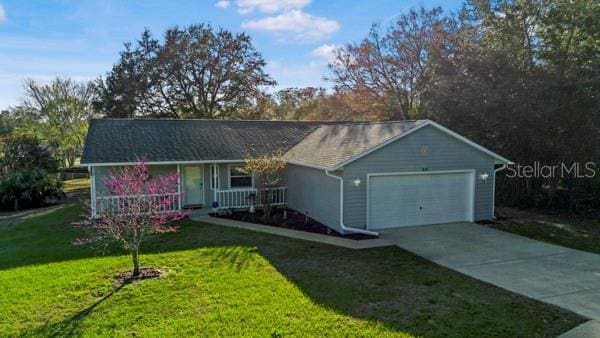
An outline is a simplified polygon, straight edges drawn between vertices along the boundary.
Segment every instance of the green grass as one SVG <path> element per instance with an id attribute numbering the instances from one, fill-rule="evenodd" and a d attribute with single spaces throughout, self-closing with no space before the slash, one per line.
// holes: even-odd
<path id="1" fill-rule="evenodd" d="M 113 274 L 130 268 L 130 258 L 117 250 L 102 255 L 90 248 L 69 244 L 80 233 L 71 223 L 81 212 L 79 204 L 73 204 L 52 213 L 29 219 L 17 225 L 0 228 L 0 331 L 2 335 L 155 336 L 321 336 L 325 335 L 344 336 L 555 336 L 585 321 L 580 316 L 521 297 L 431 263 L 395 247 L 361 250 L 353 250 L 189 221 L 182 224 L 181 231 L 155 238 L 143 248 L 142 265 L 162 268 L 167 277 L 134 283 L 119 287 L 113 283 Z"/>
<path id="2" fill-rule="evenodd" d="M 505 221 L 494 225 L 495 228 L 545 242 L 571 248 L 600 254 L 600 227 L 597 221 L 588 221 L 589 225 L 585 226 L 579 223 L 570 223 L 569 229 L 562 228 L 543 222 L 532 220 L 525 222 L 517 222 Z M 594 228 L 588 229 L 592 223 L 594 224 Z"/>

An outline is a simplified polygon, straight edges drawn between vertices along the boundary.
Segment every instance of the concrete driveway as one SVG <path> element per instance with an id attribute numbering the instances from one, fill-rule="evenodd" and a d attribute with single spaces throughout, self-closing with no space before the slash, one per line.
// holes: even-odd
<path id="1" fill-rule="evenodd" d="M 400 247 L 439 264 L 473 277 L 529 297 L 559 306 L 595 320 L 600 320 L 600 255 L 575 250 L 544 243 L 472 223 L 457 223 L 404 228 L 382 231 L 381 237 L 394 243 Z"/>

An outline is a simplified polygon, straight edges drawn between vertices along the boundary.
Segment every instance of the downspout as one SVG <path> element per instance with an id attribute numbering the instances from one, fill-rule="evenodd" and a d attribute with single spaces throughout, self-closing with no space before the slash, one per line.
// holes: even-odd
<path id="1" fill-rule="evenodd" d="M 496 182 L 496 175 L 498 171 L 504 170 L 507 166 L 509 164 L 513 164 L 511 163 L 503 163 L 499 168 L 495 169 L 494 170 L 494 182 L 492 200 L 492 218 L 495 219 L 496 219 L 495 214 L 495 198 L 496 188 L 495 190 Z"/>
<path id="2" fill-rule="evenodd" d="M 367 230 L 349 227 L 344 225 L 343 217 L 344 205 L 343 200 L 344 202 L 343 185 L 343 178 L 332 174 L 327 170 L 325 170 L 325 174 L 330 177 L 336 179 L 340 181 L 340 226 L 343 231 L 351 232 L 356 233 L 360 233 L 375 236 L 379 236 L 379 233 Z"/>

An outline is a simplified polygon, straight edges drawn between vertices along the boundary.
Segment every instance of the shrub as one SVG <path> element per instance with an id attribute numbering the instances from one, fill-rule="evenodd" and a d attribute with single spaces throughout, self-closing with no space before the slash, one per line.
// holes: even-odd
<path id="1" fill-rule="evenodd" d="M 285 167 L 285 162 L 282 151 L 276 151 L 271 154 L 262 155 L 255 157 L 248 157 L 245 161 L 245 167 L 247 171 L 253 175 L 255 186 L 260 192 L 261 203 L 263 207 L 263 220 L 265 223 L 272 214 L 273 209 L 272 200 L 273 198 L 272 193 L 269 189 L 278 185 L 281 179 L 282 172 Z"/>
<path id="2" fill-rule="evenodd" d="M 56 172 L 58 168 L 58 164 L 52 155 L 49 149 L 51 147 L 42 145 L 38 139 L 31 137 L 21 136 L 23 137 L 13 137 L 8 139 L 2 144 L 0 154 L 0 165 L 5 175 L 9 175 L 14 172 L 21 171 L 32 171 L 36 169 L 42 169 L 51 172 Z"/>
<path id="3" fill-rule="evenodd" d="M 60 198 L 62 194 L 61 190 L 62 184 L 55 176 L 41 169 L 33 169 L 26 171 L 15 171 L 8 174 L 0 181 L 0 208 L 7 210 L 18 210 L 24 208 L 40 207 L 46 205 L 50 199 Z"/>

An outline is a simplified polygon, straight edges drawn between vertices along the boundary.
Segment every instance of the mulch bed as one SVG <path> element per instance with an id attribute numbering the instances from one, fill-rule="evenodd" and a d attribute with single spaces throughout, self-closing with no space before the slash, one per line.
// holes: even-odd
<path id="1" fill-rule="evenodd" d="M 362 240 L 375 239 L 379 237 L 363 234 L 355 233 L 343 235 L 301 213 L 288 209 L 286 218 L 284 218 L 284 209 L 277 209 L 269 219 L 265 222 L 262 211 L 257 209 L 253 214 L 247 211 L 242 211 L 222 212 L 218 214 L 211 214 L 212 216 L 239 221 L 271 226 L 320 234 L 356 240 Z"/>
<path id="2" fill-rule="evenodd" d="M 492 220 L 479 220 L 481 221 L 477 221 L 474 223 L 482 225 L 486 225 L 490 226 L 500 224 L 496 221 Z"/>
<path id="3" fill-rule="evenodd" d="M 116 282 L 119 284 L 125 284 L 133 282 L 139 280 L 154 278 L 161 278 L 164 274 L 160 269 L 154 268 L 146 267 L 148 268 L 140 268 L 140 272 L 139 275 L 132 279 L 132 270 L 125 271 L 116 273 L 114 277 Z"/>

